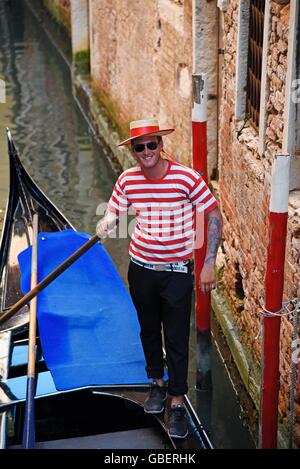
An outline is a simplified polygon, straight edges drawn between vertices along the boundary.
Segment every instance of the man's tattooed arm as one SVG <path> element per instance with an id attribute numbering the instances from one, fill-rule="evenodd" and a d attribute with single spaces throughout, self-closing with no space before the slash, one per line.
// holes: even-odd
<path id="1" fill-rule="evenodd" d="M 222 218 L 219 208 L 217 207 L 210 212 L 205 216 L 208 221 L 207 230 L 207 249 L 204 264 L 211 265 L 215 264 L 218 248 L 221 242 L 222 226 L 223 225 Z"/>

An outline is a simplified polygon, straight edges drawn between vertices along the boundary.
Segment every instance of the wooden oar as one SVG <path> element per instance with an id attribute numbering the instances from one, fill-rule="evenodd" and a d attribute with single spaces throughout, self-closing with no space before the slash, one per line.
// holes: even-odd
<path id="1" fill-rule="evenodd" d="M 29 324 L 28 362 L 27 373 L 27 388 L 26 392 L 25 415 L 24 421 L 22 445 L 24 449 L 30 449 L 34 448 L 35 442 L 35 417 L 34 406 L 35 384 L 35 371 L 36 349 L 36 324 L 37 298 L 36 296 L 31 299 L 30 305 Z M 32 251 L 31 274 L 31 289 L 33 289 L 37 286 L 38 271 L 37 267 L 38 263 L 37 239 L 38 235 L 38 216 L 35 212 L 33 216 L 33 232 Z"/>

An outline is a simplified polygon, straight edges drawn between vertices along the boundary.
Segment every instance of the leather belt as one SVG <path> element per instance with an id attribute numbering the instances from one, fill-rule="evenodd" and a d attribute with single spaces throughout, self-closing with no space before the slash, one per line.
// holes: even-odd
<path id="1" fill-rule="evenodd" d="M 179 261 L 175 263 L 161 264 L 154 264 L 144 263 L 132 257 L 130 257 L 131 261 L 136 264 L 144 268 L 148 269 L 163 272 L 161 271 L 175 272 L 188 273 L 188 266 L 190 261 L 188 260 L 183 261 Z"/>

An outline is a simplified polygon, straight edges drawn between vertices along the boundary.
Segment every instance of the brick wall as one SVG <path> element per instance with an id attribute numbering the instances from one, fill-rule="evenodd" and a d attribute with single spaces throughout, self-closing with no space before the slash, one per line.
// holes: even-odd
<path id="1" fill-rule="evenodd" d="M 269 94 L 267 106 L 266 151 L 261 158 L 257 152 L 258 138 L 257 132 L 246 122 L 244 129 L 237 135 L 243 124 L 235 122 L 234 109 L 235 102 L 237 25 L 238 5 L 237 0 L 231 0 L 224 19 L 224 68 L 222 78 L 222 93 L 220 111 L 220 145 L 219 149 L 220 195 L 225 222 L 224 231 L 225 268 L 224 281 L 228 297 L 233 309 L 233 315 L 240 329 L 242 340 L 253 353 L 256 360 L 260 361 L 261 351 L 261 340 L 255 339 L 259 329 L 260 319 L 259 314 L 260 306 L 264 304 L 264 280 L 268 235 L 268 212 L 271 176 L 271 164 L 273 155 L 281 150 L 284 118 L 285 86 L 288 41 L 289 5 L 279 5 L 272 1 L 271 15 L 272 21 L 267 74 L 269 82 Z M 289 214 L 286 256 L 284 301 L 295 297 L 300 274 L 299 250 L 300 246 L 300 212 L 290 205 Z M 286 318 L 282 322 L 280 367 L 281 375 L 281 385 L 279 403 L 281 418 L 286 422 L 288 417 L 291 355 L 291 341 L 292 325 Z M 299 424 L 296 430 L 299 438 Z M 299 404 L 296 408 L 299 417 Z M 297 391 L 299 399 L 299 385 Z"/>
<path id="2" fill-rule="evenodd" d="M 93 0 L 90 2 L 92 23 L 91 27 L 91 74 L 94 86 L 100 99 L 111 111 L 110 117 L 115 120 L 116 124 L 123 135 L 127 136 L 129 120 L 157 116 L 162 126 L 175 126 L 176 132 L 165 139 L 166 149 L 173 152 L 182 163 L 190 164 L 191 138 L 191 85 L 192 63 L 192 0 L 183 2 L 172 0 L 137 0 L 133 2 L 129 0 Z"/>

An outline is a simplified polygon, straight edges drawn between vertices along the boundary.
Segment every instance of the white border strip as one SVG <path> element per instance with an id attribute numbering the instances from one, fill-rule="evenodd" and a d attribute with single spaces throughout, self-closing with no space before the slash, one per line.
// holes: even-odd
<path id="1" fill-rule="evenodd" d="M 284 213 L 288 212 L 289 189 L 290 171 L 290 155 L 286 154 L 278 154 L 274 156 L 272 171 L 272 182 L 271 189 L 270 208 L 270 212 L 277 213 Z"/>

